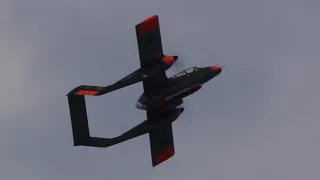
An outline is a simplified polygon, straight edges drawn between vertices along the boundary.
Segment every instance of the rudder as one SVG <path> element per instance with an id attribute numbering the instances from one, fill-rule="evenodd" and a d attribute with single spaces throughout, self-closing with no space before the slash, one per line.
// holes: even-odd
<path id="1" fill-rule="evenodd" d="M 85 98 L 84 96 L 76 95 L 72 95 L 68 96 L 69 105 L 71 120 L 72 129 L 73 133 L 74 146 L 81 145 L 86 141 L 88 141 L 90 138 L 89 126 L 87 116 L 86 106 L 85 102 Z"/>

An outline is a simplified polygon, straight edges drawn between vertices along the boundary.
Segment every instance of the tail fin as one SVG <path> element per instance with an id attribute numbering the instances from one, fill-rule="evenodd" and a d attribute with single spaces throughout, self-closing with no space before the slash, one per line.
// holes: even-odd
<path id="1" fill-rule="evenodd" d="M 85 97 L 82 95 L 69 95 L 68 97 L 70 112 L 73 135 L 74 146 L 82 146 L 103 147 L 107 147 L 116 144 L 113 139 L 104 138 L 92 137 L 90 135 L 89 126 L 87 116 L 86 106 L 85 101 Z"/>
<path id="2" fill-rule="evenodd" d="M 87 114 L 84 96 L 80 96 L 70 95 L 72 96 L 68 96 L 69 106 L 71 119 L 71 123 L 72 127 L 74 144 L 75 146 L 80 145 L 83 143 L 81 142 L 88 140 L 90 137 L 89 127 L 88 123 Z"/>

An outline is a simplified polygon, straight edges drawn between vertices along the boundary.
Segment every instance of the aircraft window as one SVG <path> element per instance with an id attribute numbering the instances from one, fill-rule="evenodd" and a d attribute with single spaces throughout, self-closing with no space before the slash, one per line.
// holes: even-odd
<path id="1" fill-rule="evenodd" d="M 187 69 L 183 71 L 182 71 L 175 75 L 170 78 L 177 78 L 184 75 L 187 75 L 198 70 L 198 68 L 196 67 L 192 67 Z"/>

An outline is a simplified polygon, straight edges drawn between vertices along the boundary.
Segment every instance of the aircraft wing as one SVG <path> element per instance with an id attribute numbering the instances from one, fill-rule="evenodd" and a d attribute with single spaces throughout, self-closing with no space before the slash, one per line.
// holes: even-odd
<path id="1" fill-rule="evenodd" d="M 159 20 L 157 14 L 148 18 L 136 25 L 136 33 L 139 51 L 140 63 L 141 68 L 152 68 L 154 65 L 154 61 L 157 60 L 163 56 L 162 42 L 161 38 Z M 149 96 L 149 94 L 152 94 L 161 83 L 167 83 L 167 77 L 164 69 L 155 75 L 143 81 L 143 85 L 146 96 Z"/>
<path id="2" fill-rule="evenodd" d="M 174 143 L 172 125 L 172 123 L 167 123 L 166 125 L 160 126 L 149 131 L 149 137 L 151 154 L 152 162 L 153 167 L 158 165 L 162 163 L 170 158 L 175 154 Z M 148 119 L 148 123 L 153 125 L 156 118 L 157 120 L 156 116 L 159 116 L 159 112 L 152 112 L 148 110 L 147 113 Z"/>

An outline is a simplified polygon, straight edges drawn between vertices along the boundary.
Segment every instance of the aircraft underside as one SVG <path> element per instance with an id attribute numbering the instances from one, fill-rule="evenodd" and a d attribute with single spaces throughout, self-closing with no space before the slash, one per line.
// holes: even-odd
<path id="1" fill-rule="evenodd" d="M 154 15 L 146 19 L 135 26 L 138 48 L 139 52 L 140 68 L 116 82 L 110 85 L 104 87 L 100 86 L 82 85 L 75 88 L 68 93 L 68 98 L 73 137 L 74 146 L 108 147 L 116 144 L 145 134 L 149 135 L 151 159 L 153 167 L 158 165 L 171 158 L 175 153 L 173 135 L 172 122 L 176 120 L 184 110 L 184 108 L 178 108 L 183 102 L 183 98 L 192 94 L 199 90 L 203 85 L 221 72 L 221 66 L 213 66 L 201 68 L 193 67 L 185 70 L 169 78 L 166 76 L 166 72 L 178 58 L 177 56 L 168 56 L 163 53 L 158 15 Z M 142 82 L 143 88 L 143 92 L 136 104 L 136 109 L 145 110 L 147 115 L 147 120 L 146 120 L 119 136 L 112 138 L 94 137 L 90 136 L 85 99 L 85 96 L 100 96 L 134 84 Z"/>
<path id="2" fill-rule="evenodd" d="M 136 103 L 136 108 L 140 110 L 146 110 L 150 108 L 160 108 L 163 106 L 165 106 L 165 108 L 172 108 L 180 106 L 183 102 L 183 98 L 184 98 L 194 93 L 199 90 L 202 86 L 203 85 L 197 84 L 189 86 L 180 88 L 181 89 L 177 90 L 176 89 L 170 93 L 167 93 L 167 94 L 154 99 L 153 98 L 149 99 L 143 94 L 140 96 Z"/>

